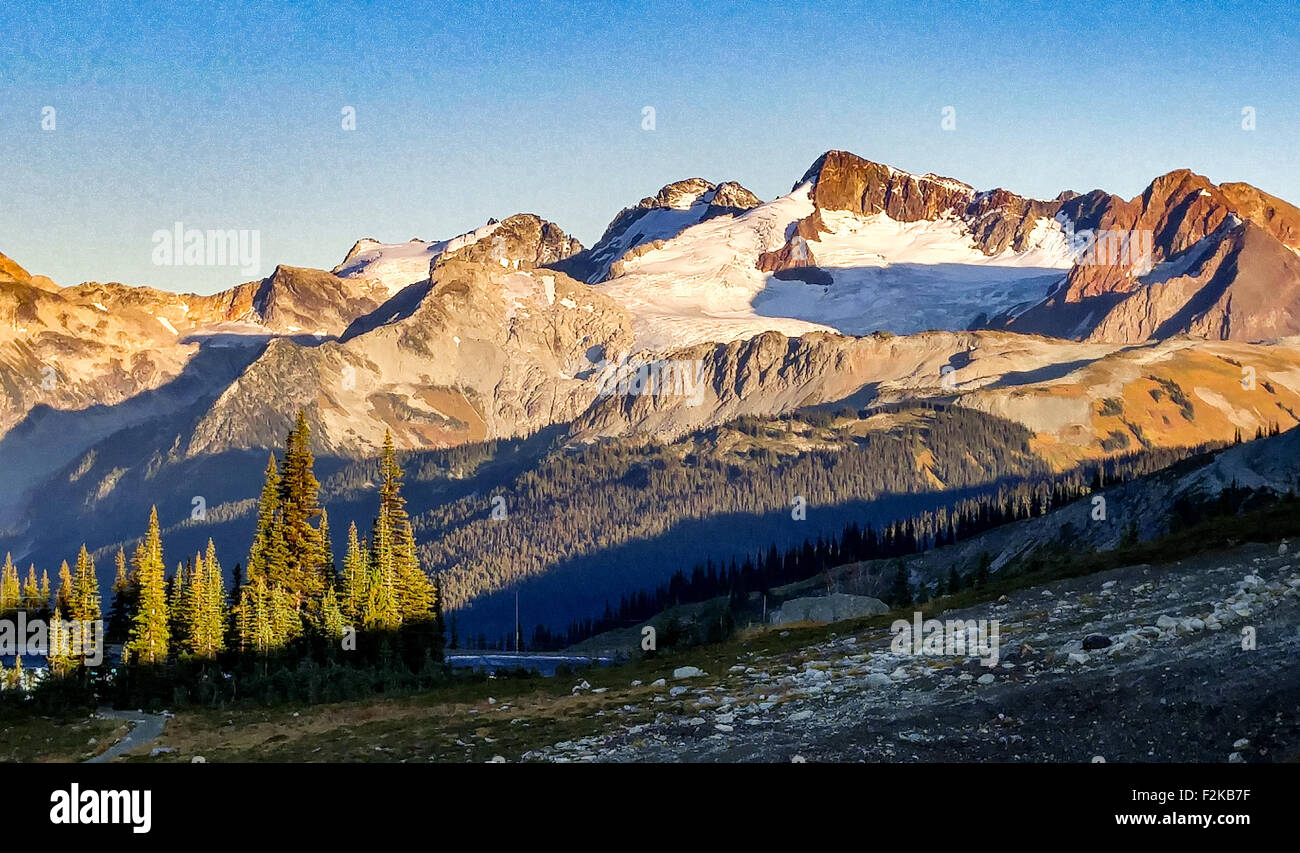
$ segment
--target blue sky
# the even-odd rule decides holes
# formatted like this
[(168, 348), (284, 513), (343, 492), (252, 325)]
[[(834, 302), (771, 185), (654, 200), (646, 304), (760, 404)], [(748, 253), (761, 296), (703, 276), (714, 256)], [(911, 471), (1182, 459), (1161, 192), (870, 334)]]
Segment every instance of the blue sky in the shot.
[[(392, 241), (445, 238), (518, 211), (541, 213), (591, 245), (619, 209), (684, 176), (739, 181), (765, 199), (783, 194), (823, 150), (836, 147), (920, 173), (928, 171), (1041, 197), (1098, 187), (1132, 197), (1159, 173), (1186, 166), (1217, 181), (1243, 180), (1300, 204), (1300, 38), (1290, 4), (1023, 4), (619, 2), (431, 3), (266, 2), (221, 4), (165, 2), (55, 4), (7, 0), (0, 16), (0, 252), (64, 285), (93, 279), (208, 293), (244, 280), (236, 268), (154, 266), (152, 234), (180, 220), (188, 227), (259, 230), (263, 275), (278, 263), (331, 268), (360, 236)], [(945, 106), (956, 108), (956, 130), (940, 129)], [(655, 130), (642, 130), (642, 107), (655, 107)], [(1256, 131), (1241, 128), (1245, 106), (1256, 108)], [(356, 110), (356, 130), (343, 131), (341, 109)], [(55, 129), (42, 130), (42, 109), (54, 106)]]

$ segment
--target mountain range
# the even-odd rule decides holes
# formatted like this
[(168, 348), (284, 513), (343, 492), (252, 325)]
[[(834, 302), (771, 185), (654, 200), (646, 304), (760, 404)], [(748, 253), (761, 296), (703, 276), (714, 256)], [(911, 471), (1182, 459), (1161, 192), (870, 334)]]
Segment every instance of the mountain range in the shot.
[[(1132, 200), (1096, 190), (1040, 200), (932, 174), (916, 175), (841, 151), (828, 151), (781, 197), (764, 202), (735, 181), (679, 180), (619, 212), (590, 249), (540, 215), (519, 213), (446, 240), (389, 243), (361, 238), (331, 271), (277, 266), (270, 276), (205, 297), (108, 282), (61, 287), (0, 254), (0, 493), (0, 549), (50, 569), (74, 554), (69, 529), (101, 552), (138, 536), (149, 505), (156, 504), (179, 556), (214, 535), (230, 566), (246, 551), (261, 469), (301, 408), (308, 414), (323, 482), (340, 500), (336, 530), (350, 518), (366, 529), (363, 466), (390, 430), (398, 447), (438, 470), (412, 479), (415, 522), (455, 499), (483, 505), (546, 460), (593, 445), (691, 442), (695, 452), (712, 453), (702, 438), (739, 418), (778, 418), (806, 409), (866, 411), (886, 406), (955, 405), (1029, 429), (1033, 451), (1053, 469), (1142, 449), (1188, 447), (1300, 424), (1300, 209), (1245, 183), (1216, 184), (1185, 169), (1160, 176)], [(610, 364), (659, 362), (689, 365), (695, 394), (603, 394)], [(633, 583), (611, 568), (585, 594), (619, 595)], [(478, 578), (474, 596), (502, 591), (511, 581)], [(454, 448), (481, 462), (457, 468), (445, 454)], [(193, 519), (194, 497), (201, 497), (207, 516)], [(709, 555), (708, 541), (681, 554)], [(474, 595), (449, 595), (468, 608)], [(751, 546), (768, 545), (757, 528)]]

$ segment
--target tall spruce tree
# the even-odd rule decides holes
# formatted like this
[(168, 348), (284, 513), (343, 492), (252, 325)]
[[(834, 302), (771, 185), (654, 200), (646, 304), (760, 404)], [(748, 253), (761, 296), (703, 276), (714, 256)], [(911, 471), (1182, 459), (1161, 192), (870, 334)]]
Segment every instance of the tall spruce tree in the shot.
[(80, 662), (70, 651), (70, 634), (63, 611), (56, 606), (48, 631), (47, 646), (47, 661), (50, 674), (56, 677), (67, 676)]
[(287, 437), (280, 487), (280, 509), (285, 552), (287, 582), (283, 586), (303, 606), (318, 603), (327, 585), (323, 570), (324, 560), (320, 532), (312, 523), (322, 512), (319, 502), (319, 484), (313, 473), (314, 458), (310, 446), (310, 431), (304, 411), (300, 410), (294, 427)]
[(187, 581), (180, 591), (181, 606), (173, 606), (173, 618), (180, 632), (173, 636), (178, 648), (192, 655), (197, 653), (199, 646), (199, 628), (204, 601), (204, 568), (202, 554), (196, 554), (189, 564), (193, 568), (188, 571)]
[(188, 650), (185, 641), (187, 627), (190, 623), (189, 612), (190, 603), (186, 588), (191, 579), (192, 567), (188, 571), (184, 564), (178, 563), (176, 570), (171, 579), (167, 596), (172, 649), (176, 652)]
[(44, 609), (41, 599), (40, 590), (34, 565), (30, 565), (26, 580), (24, 582), (22, 592), (22, 608), (29, 613), (36, 613)]
[(3, 567), (0, 571), (0, 616), (6, 616), (18, 610), (21, 599), (21, 591), (18, 573), (10, 554), (6, 554)]
[(56, 611), (61, 612), (66, 615), (70, 612), (72, 605), (73, 586), (71, 570), (65, 559), (61, 564), (59, 574), (59, 588), (56, 594), (54, 607)]
[(349, 525), (346, 551), (340, 583), (341, 589), (340, 611), (349, 623), (355, 625), (361, 622), (366, 603), (368, 599), (367, 582), (369, 576), (366, 553), (363, 544), (359, 541), (355, 521)]
[(217, 558), (214, 542), (210, 537), (202, 564), (204, 568), (202, 599), (199, 603), (200, 615), (196, 621), (196, 634), (195, 653), (210, 659), (226, 649), (225, 630), (227, 618), (227, 597), (223, 570)]
[(334, 587), (329, 587), (323, 599), (321, 609), (321, 631), (327, 638), (336, 639), (343, 635), (346, 625), (343, 615), (341, 611), (338, 598)]
[(265, 472), (265, 479), (259, 502), (257, 525), (246, 569), (246, 578), (249, 582), (259, 577), (271, 584), (283, 584), (287, 582), (285, 547), (281, 524), (280, 501), (280, 476), (275, 456), (271, 453)]
[(109, 613), (107, 629), (107, 637), (110, 642), (121, 643), (125, 641), (129, 631), (134, 607), (132, 586), (127, 573), (125, 551), (120, 546), (115, 559), (116, 572), (112, 589), (113, 597)]
[(125, 651), (128, 660), (140, 663), (155, 664), (166, 662), (169, 645), (169, 622), (166, 595), (165, 565), (156, 507), (151, 509), (147, 534), (138, 547), (134, 557), (134, 569), (139, 589), (139, 599)]
[(401, 492), (403, 473), (397, 459), (391, 432), (386, 431), (381, 458), (380, 519), (387, 527), (387, 533), (391, 543), (392, 573), (399, 616), (402, 622), (421, 622), (434, 620), (435, 615), (435, 587), (419, 566), (410, 519)]
[(69, 618), (87, 622), (98, 622), (101, 617), (101, 601), (94, 562), (83, 542), (76, 561), (76, 572), (73, 579), (73, 591), (70, 611), (67, 614)]
[(326, 587), (331, 588), (336, 587), (339, 581), (329, 524), (327, 511), (322, 507), (318, 531), (321, 547), (319, 572)]
[(373, 524), (369, 557), (367, 585), (367, 595), (362, 614), (362, 626), (368, 630), (392, 630), (400, 627), (401, 619), (394, 569), (394, 561), (391, 526), (388, 521), (385, 509), (381, 506), (380, 515)]

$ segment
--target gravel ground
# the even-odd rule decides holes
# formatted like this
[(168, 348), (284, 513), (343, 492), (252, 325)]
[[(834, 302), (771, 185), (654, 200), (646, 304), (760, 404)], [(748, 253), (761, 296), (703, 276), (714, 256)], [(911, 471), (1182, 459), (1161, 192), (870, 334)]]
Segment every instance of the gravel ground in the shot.
[[(628, 707), (595, 720), (599, 733), (526, 754), (526, 761), (798, 761), (1256, 762), (1300, 759), (1300, 560), (1276, 545), (1254, 545), (1157, 567), (1133, 566), (1020, 591), (991, 605), (943, 614), (943, 619), (999, 620), (1000, 660), (991, 668), (972, 658), (895, 653), (888, 632), (838, 637), (794, 653), (768, 656), (759, 650), (742, 657), (725, 673), (666, 680), (652, 701), (665, 707), (650, 723), (621, 722), (620, 716), (644, 720), (646, 707)], [(1244, 629), (1253, 629), (1255, 649), (1243, 649)]]

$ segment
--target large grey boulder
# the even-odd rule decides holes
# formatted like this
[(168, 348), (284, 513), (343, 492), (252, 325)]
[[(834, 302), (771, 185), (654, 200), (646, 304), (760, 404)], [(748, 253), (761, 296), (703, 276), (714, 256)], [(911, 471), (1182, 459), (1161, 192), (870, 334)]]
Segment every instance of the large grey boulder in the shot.
[(832, 595), (794, 599), (784, 602), (781, 608), (770, 614), (770, 623), (777, 625), (798, 622), (827, 623), (888, 613), (890, 609), (883, 601), (873, 597), (837, 593)]

